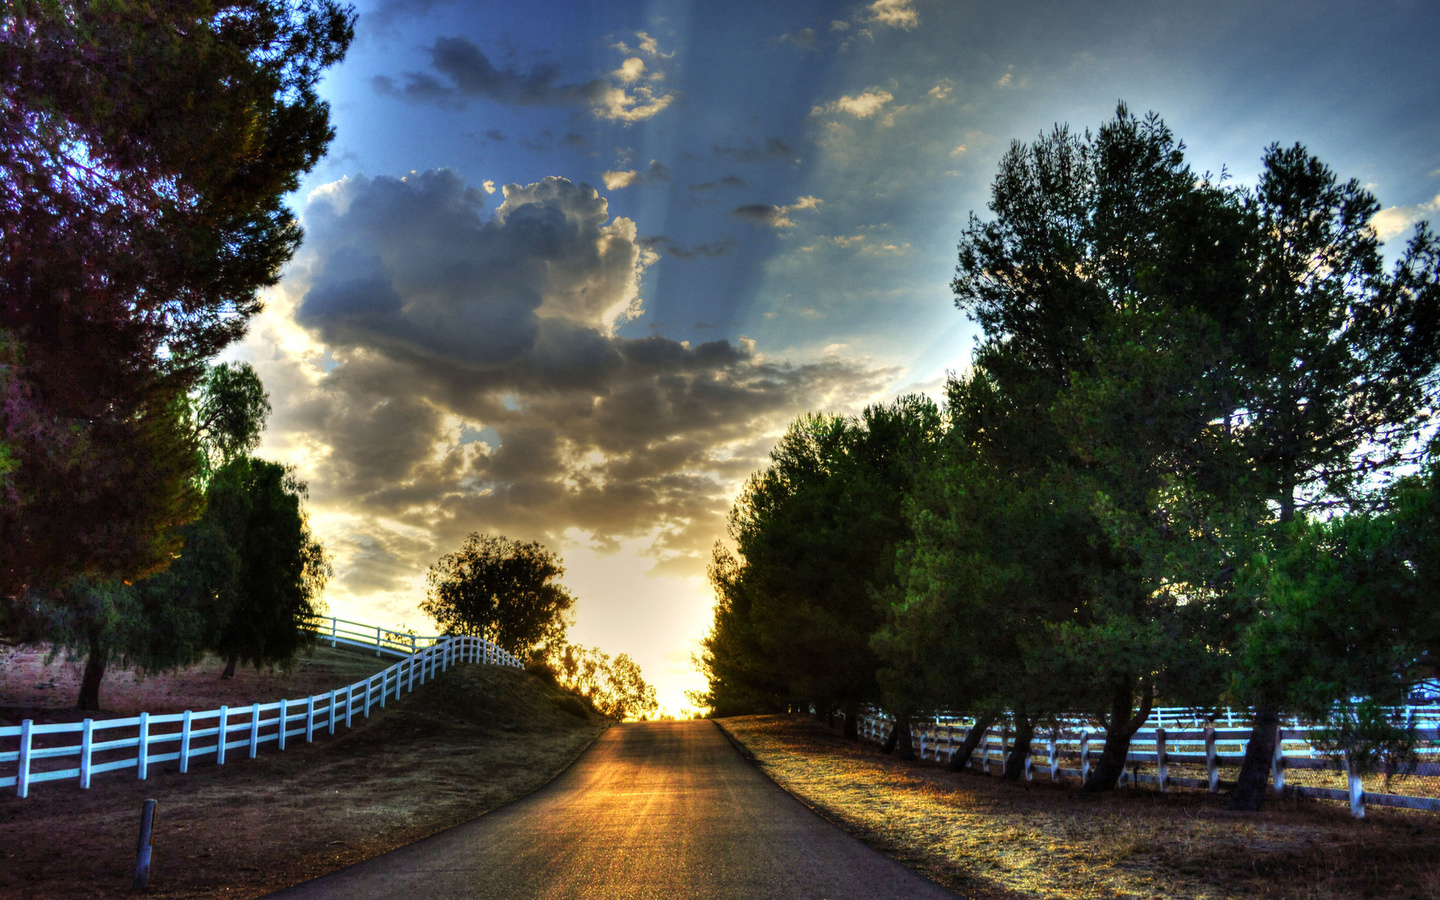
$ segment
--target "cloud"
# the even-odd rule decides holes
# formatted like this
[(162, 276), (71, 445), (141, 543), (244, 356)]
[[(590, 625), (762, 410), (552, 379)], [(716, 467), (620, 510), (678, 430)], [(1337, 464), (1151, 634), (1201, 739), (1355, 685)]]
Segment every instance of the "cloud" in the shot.
[(885, 105), (894, 99), (894, 95), (888, 91), (877, 87), (872, 87), (854, 96), (844, 95), (838, 99), (825, 104), (814, 106), (811, 111), (811, 116), (816, 116), (839, 112), (847, 113), (861, 119), (869, 118), (881, 112)]
[[(745, 339), (690, 344), (658, 335), (628, 338), (617, 326), (642, 314), (640, 285), (660, 239), (641, 239), (627, 218), (611, 218), (606, 199), (590, 186), (555, 177), (503, 188), (503, 202), (491, 210), (486, 192), (443, 168), (399, 177), (348, 178), (313, 191), (301, 215), (307, 237), (251, 338), (253, 357), (275, 405), (265, 451), (297, 462), (310, 484), (315, 525), (337, 557), (336, 592), (353, 596), (411, 588), (430, 562), (475, 530), (558, 543), (576, 531), (600, 546), (641, 539), (658, 565), (701, 573), (741, 478), (761, 466), (772, 439), (799, 412), (815, 408), (855, 409), (878, 396), (893, 373), (836, 356), (798, 365), (767, 360)], [(686, 249), (696, 255), (721, 255), (733, 244), (725, 241)], [(813, 208), (819, 200), (803, 198), (785, 209)]]
[(1430, 201), (1413, 205), (1388, 207), (1375, 214), (1371, 221), (1381, 242), (1386, 242), (1404, 233), (1418, 222), (1440, 211), (1440, 194)]
[(746, 182), (738, 176), (728, 175), (717, 179), (688, 185), (688, 190), (697, 194), (707, 194), (717, 192), (722, 189), (732, 189), (746, 187)]
[[(551, 63), (538, 63), (527, 72), (518, 69), (497, 67), (475, 43), (464, 37), (438, 37), (430, 47), (431, 71), (406, 72), (401, 81), (379, 74), (370, 80), (376, 92), (418, 103), (433, 103), (456, 108), (475, 98), (521, 106), (587, 105), (598, 118), (629, 123), (651, 118), (669, 106), (678, 95), (664, 88), (664, 71), (651, 71), (640, 56), (628, 56), (604, 78), (570, 82), (562, 82), (559, 67)], [(656, 60), (667, 60), (674, 55), (662, 55), (648, 35), (641, 43), (641, 51)]]
[(777, 43), (790, 44), (804, 51), (812, 52), (818, 49), (816, 29), (807, 27), (792, 34), (785, 34), (775, 39)]
[(376, 76), (371, 82), (378, 92), (397, 96), (413, 102), (435, 102), (454, 106), (472, 98), (482, 98), (515, 105), (557, 105), (598, 103), (603, 97), (608, 85), (599, 79), (576, 83), (559, 83), (559, 69), (551, 64), (538, 64), (527, 73), (514, 69), (498, 69), (473, 42), (463, 37), (438, 37), (429, 49), (434, 72), (406, 72), (403, 85), (397, 85), (389, 76)]
[(614, 170), (608, 170), (602, 173), (602, 179), (607, 190), (616, 190), (648, 183), (664, 182), (669, 180), (670, 173), (668, 168), (656, 160), (652, 160), (648, 169), (641, 171), (632, 169), (620, 171)]
[(794, 228), (796, 223), (790, 216), (792, 212), (804, 210), (814, 210), (824, 203), (822, 199), (812, 196), (799, 197), (793, 204), (779, 206), (767, 204), (748, 204), (735, 208), (731, 213), (754, 224), (767, 226), (779, 229)]
[(920, 23), (918, 12), (914, 9), (912, 0), (877, 0), (868, 7), (868, 21), (891, 27), (907, 30), (912, 30), (918, 27)]
[(675, 244), (663, 236), (641, 237), (638, 242), (643, 246), (653, 248), (667, 256), (683, 259), (690, 259), (700, 257), (716, 258), (726, 255), (739, 244), (732, 236), (714, 242), (698, 244), (687, 247)]
[(788, 144), (776, 137), (766, 136), (762, 142), (757, 144), (753, 139), (747, 138), (743, 146), (713, 144), (712, 151), (716, 157), (750, 163), (761, 162), (776, 158), (783, 158), (797, 163), (800, 161), (795, 150)]

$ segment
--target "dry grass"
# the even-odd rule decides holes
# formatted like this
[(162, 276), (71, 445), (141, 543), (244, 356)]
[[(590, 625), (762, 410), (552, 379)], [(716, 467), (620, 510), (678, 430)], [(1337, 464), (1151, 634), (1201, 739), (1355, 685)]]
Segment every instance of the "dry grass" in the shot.
[(1364, 821), (1353, 820), (1342, 804), (1273, 797), (1261, 814), (1230, 813), (1221, 798), (1190, 790), (1127, 789), (1104, 795), (1081, 794), (1074, 779), (1051, 785), (1043, 769), (1030, 784), (1006, 783), (997, 778), (951, 774), (935, 763), (903, 763), (883, 755), (874, 745), (849, 743), (809, 717), (746, 717), (723, 720), (722, 725), (749, 750), (763, 770), (787, 790), (869, 843), (975, 900), (1006, 898), (1145, 898), (1314, 900), (1440, 898), (1440, 818), (1430, 813), (1372, 808)]
[[(141, 800), (158, 799), (150, 896), (165, 898), (252, 898), (384, 852), (486, 812), (546, 783), (573, 760), (606, 725), (577, 707), (569, 695), (531, 674), (512, 669), (471, 664), (453, 668), (348, 732), (219, 767), (204, 764), (185, 775), (170, 772), (174, 763), (142, 782), (121, 776), (99, 776), (89, 792), (70, 782), (35, 785), (28, 800), (0, 796), (0, 898), (129, 897)], [(358, 656), (314, 659), (304, 678), (327, 666), (332, 688), (355, 680), (346, 667), (371, 665)], [(298, 696), (287, 681), (250, 700)], [(112, 702), (119, 704), (126, 692), (112, 688)]]

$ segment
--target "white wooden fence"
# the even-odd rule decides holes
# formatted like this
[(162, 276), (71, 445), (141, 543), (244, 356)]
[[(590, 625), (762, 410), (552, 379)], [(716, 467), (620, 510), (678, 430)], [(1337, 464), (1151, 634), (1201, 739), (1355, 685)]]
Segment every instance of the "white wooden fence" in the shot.
[[(1120, 783), (1155, 783), (1162, 792), (1173, 786), (1201, 788), (1214, 792), (1233, 785), (1219, 781), (1220, 766), (1241, 766), (1250, 733), (1249, 712), (1228, 710), (1211, 721), (1181, 709), (1157, 709), (1132, 739)], [(1351, 771), (1347, 760), (1325, 753), (1312, 743), (1312, 729), (1294, 721), (1280, 725), (1270, 776), (1276, 791), (1288, 790), (1296, 795), (1349, 802), (1353, 816), (1363, 818), (1366, 804), (1440, 812), (1440, 798), (1365, 792), (1359, 774)], [(1052, 782), (1063, 775), (1088, 779), (1092, 757), (1103, 749), (1104, 733), (1080, 718), (1066, 718), (1050, 729), (1037, 727), (1023, 777), (1033, 779), (1035, 767), (1046, 769)], [(917, 757), (947, 762), (960, 747), (974, 720), (941, 716), (932, 721), (915, 721), (910, 729)], [(1440, 712), (1433, 707), (1415, 708), (1418, 762), (1403, 769), (1405, 775), (1440, 776)], [(1002, 772), (1012, 746), (1009, 727), (998, 722), (986, 730), (968, 765), (989, 775), (992, 765)], [(1286, 769), (1332, 770), (1346, 773), (1348, 786), (1346, 790), (1286, 784)], [(856, 721), (861, 738), (881, 743), (888, 737), (893, 719), (885, 714), (862, 714)], [(1170, 773), (1171, 765), (1205, 766), (1206, 778), (1177, 777)], [(1062, 761), (1079, 761), (1079, 768), (1062, 768)], [(1142, 764), (1151, 771), (1138, 771)]]
[(272, 743), (280, 750), (302, 738), (309, 743), (318, 732), (334, 734), (338, 726), (350, 727), (356, 715), (368, 717), (373, 707), (382, 707), (458, 661), (521, 667), (522, 663), (510, 653), (479, 637), (421, 637), (327, 617), (315, 631), (323, 641), (404, 657), (400, 662), (348, 686), (304, 698), (205, 711), (158, 715), (143, 713), (136, 717), (38, 725), (27, 719), (18, 726), (0, 727), (0, 789), (13, 788), (20, 799), (28, 796), (31, 784), (78, 779), (81, 788), (89, 789), (93, 775), (133, 769), (143, 781), (153, 765), (176, 762), (184, 774), (195, 760), (212, 760), (222, 766), (235, 750), (253, 759), (261, 746)]

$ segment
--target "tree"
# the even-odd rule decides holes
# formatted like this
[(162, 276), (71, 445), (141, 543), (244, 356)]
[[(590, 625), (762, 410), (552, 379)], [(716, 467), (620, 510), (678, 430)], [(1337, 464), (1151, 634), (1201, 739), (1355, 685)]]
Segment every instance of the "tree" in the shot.
[(1423, 470), (1386, 485), (1376, 507), (1323, 518), (1301, 512), (1282, 526), (1269, 551), (1256, 554), (1244, 571), (1244, 582), (1262, 600), (1261, 612), (1245, 631), (1234, 678), (1236, 696), (1262, 698), (1268, 703), (1322, 725), (1331, 733), (1331, 742), (1359, 772), (1373, 768), (1375, 752), (1408, 742), (1407, 730), (1386, 719), (1385, 708), (1403, 704), (1419, 681), (1432, 677), (1440, 660), (1440, 555), (1440, 474), (1433, 447)]
[(481, 636), (521, 658), (531, 657), (547, 645), (562, 642), (575, 598), (558, 581), (565, 572), (557, 556), (537, 542), (515, 542), (505, 537), (471, 533), (459, 551), (441, 557), (427, 572), (427, 596), (420, 609), (433, 618), (445, 634)]
[[(1257, 314), (1250, 328), (1242, 330), (1237, 367), (1243, 392), (1236, 402), (1237, 433), (1282, 527), (1303, 510), (1362, 502), (1367, 481), (1401, 463), (1434, 402), (1436, 365), (1440, 363), (1440, 243), (1422, 222), (1389, 275), (1385, 274), (1372, 219), (1380, 206), (1355, 180), (1344, 182), (1301, 146), (1270, 146), (1264, 154), (1264, 171), (1255, 194), (1245, 198), (1255, 224), (1250, 255), (1257, 267), (1248, 287)], [(1274, 748), (1279, 698), (1267, 691), (1242, 698), (1256, 706), (1255, 724), (1231, 806), (1238, 809), (1259, 809)], [(1279, 530), (1281, 541), (1301, 533)]]
[[(1023, 642), (1043, 645), (1051, 680), (1072, 685), (1079, 701), (1105, 726), (1106, 742), (1085, 790), (1109, 790), (1121, 772), (1128, 746), (1161, 691), (1193, 683), (1186, 673), (1211, 644), (1208, 624), (1225, 617), (1227, 596), (1220, 581), (1178, 564), (1184, 556), (1223, 556), (1218, 519), (1243, 469), (1223, 432), (1229, 381), (1221, 321), (1235, 320), (1246, 270), (1244, 218), (1232, 196), (1185, 165), (1183, 146), (1157, 117), (1135, 118), (1122, 104), (1111, 122), (1079, 138), (1062, 126), (1032, 145), (1012, 144), (994, 183), (989, 223), (973, 218), (960, 243), (955, 302), (986, 331), (973, 363), (995, 386), (1013, 423), (978, 443), (980, 461), (1004, 499), (999, 509), (1019, 519), (1005, 528), (1029, 535), (1036, 562), (988, 554), (984, 566), (1009, 578), (1049, 584), (1049, 602), (1031, 597), (1016, 611), (1029, 618), (1016, 633)], [(1066, 547), (1063, 558), (1044, 551)]]
[(249, 454), (259, 446), (262, 433), (271, 410), (268, 395), (254, 370), (247, 362), (220, 364), (209, 368), (198, 384), (192, 404), (192, 415), (203, 452), (203, 475), (207, 481), (216, 469), (236, 457)]
[(319, 600), (332, 571), (322, 545), (311, 534), (303, 507), (307, 486), (295, 477), (292, 467), (241, 455), (223, 466), (212, 480), (206, 514), (194, 531), (197, 536), (209, 527), (218, 532), (214, 539), (224, 543), (212, 554), (195, 553), (196, 565), (212, 569), (198, 580), (211, 586), (216, 606), (211, 614), (209, 647), (228, 661), (223, 676), (232, 676), (237, 664), (287, 666), (308, 640), (313, 619), (323, 611)]
[(847, 712), (847, 732), (852, 734), (859, 706), (881, 699), (876, 674), (879, 664), (869, 639), (885, 618), (875, 595), (894, 581), (894, 551), (907, 532), (901, 506), (909, 485), (932, 451), (939, 432), (939, 413), (929, 399), (909, 395), (889, 405), (874, 405), (855, 419), (808, 414), (796, 420), (771, 453), (771, 467), (751, 477), (730, 515), (730, 535), (736, 546), (734, 557), (719, 547), (711, 572), (720, 600), (705, 655), (714, 699), (761, 701), (769, 708), (812, 702), (821, 715), (838, 706)]
[(244, 333), (248, 318), (260, 308), (256, 291), (274, 283), (301, 236), (282, 200), (321, 156), (333, 133), (315, 89), (322, 70), (340, 59), (352, 36), (353, 13), (329, 0), (249, 0), (130, 3), (11, 3), (0, 21), (0, 330), (11, 347), (0, 440), (15, 461), (0, 519), (0, 594), (58, 590), (71, 578), (133, 579), (168, 565), (177, 527), (199, 513), (191, 477), (197, 460), (176, 434), (181, 400), (210, 357)]
[(563, 686), (580, 695), (600, 714), (615, 720), (645, 719), (656, 714), (659, 708), (654, 687), (645, 682), (640, 669), (628, 655), (622, 653), (613, 658), (597, 648), (589, 648), (566, 643), (561, 647), (548, 653), (548, 664), (555, 671), (557, 679)]

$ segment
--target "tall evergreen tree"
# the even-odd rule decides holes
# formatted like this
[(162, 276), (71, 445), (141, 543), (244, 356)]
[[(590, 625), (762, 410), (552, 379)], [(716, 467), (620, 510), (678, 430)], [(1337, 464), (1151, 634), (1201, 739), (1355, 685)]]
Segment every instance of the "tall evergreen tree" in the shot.
[(176, 528), (199, 512), (191, 479), (197, 459), (170, 436), (181, 399), (211, 356), (240, 336), (259, 305), (257, 290), (274, 283), (301, 236), (282, 199), (320, 158), (333, 134), (316, 88), (322, 70), (339, 60), (351, 39), (353, 13), (330, 0), (254, 0), (102, 3), (10, 3), (0, 21), (0, 330), (12, 346), (0, 435), (16, 463), (0, 515), (0, 594), (60, 590), (69, 578), (133, 579), (161, 568), (174, 556)]

